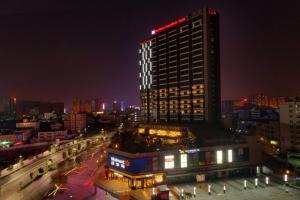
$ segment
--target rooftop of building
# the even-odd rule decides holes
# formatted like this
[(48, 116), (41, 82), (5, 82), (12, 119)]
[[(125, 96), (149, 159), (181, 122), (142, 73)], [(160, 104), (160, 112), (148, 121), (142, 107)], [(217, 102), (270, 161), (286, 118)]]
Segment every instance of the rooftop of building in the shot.
[(207, 124), (191, 123), (187, 124), (177, 123), (149, 123), (145, 124), (140, 124), (138, 130), (132, 131), (126, 131), (118, 134), (113, 137), (110, 147), (118, 150), (123, 151), (130, 153), (136, 153), (151, 152), (159, 150), (164, 151), (184, 148), (187, 149), (211, 146), (218, 146), (227, 145), (242, 144), (246, 143), (245, 138), (239, 135), (233, 133), (217, 125)]

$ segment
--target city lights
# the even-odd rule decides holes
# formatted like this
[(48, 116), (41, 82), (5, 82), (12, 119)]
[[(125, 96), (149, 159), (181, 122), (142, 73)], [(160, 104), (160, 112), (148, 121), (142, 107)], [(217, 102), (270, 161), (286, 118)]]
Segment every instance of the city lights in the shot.
[(270, 184), (269, 183), (269, 177), (266, 177), (265, 180), (266, 185)]
[(233, 158), (232, 149), (229, 149), (228, 152), (228, 161), (230, 164), (233, 160)]
[(187, 154), (181, 154), (180, 156), (181, 168), (186, 168), (187, 166)]
[(257, 189), (258, 183), (258, 178), (255, 178), (255, 186)]
[(217, 164), (222, 164), (223, 162), (223, 151), (219, 150), (217, 152)]
[(238, 1), (230, 4), (222, 1), (207, 3), (217, 7), (197, 7), (202, 3), (197, 1), (142, 2), (60, 1), (45, 5), (30, 1), (23, 3), (13, 0), (9, 5), (1, 5), (2, 27), (1, 40), (0, 129), (0, 199), (58, 199), (83, 199), (194, 200), (244, 200), (296, 200), (300, 199), (300, 136), (300, 96), (296, 95), (300, 88), (299, 80), (300, 46), (300, 2), (264, 2), (258, 1), (247, 3)]
[(244, 180), (244, 190), (248, 189), (247, 188), (247, 180)]
[(165, 159), (165, 163), (164, 161), (165, 167), (165, 169), (173, 169), (174, 167), (174, 155), (169, 155), (164, 157)]

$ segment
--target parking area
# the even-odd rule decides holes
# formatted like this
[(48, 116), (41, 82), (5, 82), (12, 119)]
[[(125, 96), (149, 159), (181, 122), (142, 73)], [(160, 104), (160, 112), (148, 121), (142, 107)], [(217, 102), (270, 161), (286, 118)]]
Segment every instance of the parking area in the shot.
[[(185, 184), (175, 185), (171, 186), (172, 190), (179, 195), (184, 193), (184, 199), (188, 199), (217, 200), (221, 199), (240, 200), (300, 200), (300, 190), (294, 189), (295, 188), (286, 187), (282, 181), (273, 180), (269, 177), (268, 184), (266, 184), (266, 177), (261, 177), (257, 179), (257, 184), (255, 184), (255, 177), (246, 179), (246, 190), (245, 187), (245, 179), (237, 178), (225, 179), (207, 182), (200, 184)], [(210, 186), (210, 193), (209, 195), (208, 188)], [(224, 191), (224, 185), (225, 187), (225, 194)], [(193, 195), (196, 194), (196, 196)]]

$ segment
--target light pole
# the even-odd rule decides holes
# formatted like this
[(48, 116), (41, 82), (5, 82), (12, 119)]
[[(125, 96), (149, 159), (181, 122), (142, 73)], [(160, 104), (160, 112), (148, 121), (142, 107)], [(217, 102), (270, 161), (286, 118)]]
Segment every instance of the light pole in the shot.
[(269, 177), (266, 177), (265, 180), (266, 186), (270, 185), (269, 184)]
[(286, 174), (285, 173), (284, 178), (285, 185), (287, 185), (288, 179), (288, 175)]
[(248, 189), (247, 188), (247, 180), (245, 178), (244, 183), (244, 190)]
[(258, 186), (258, 178), (255, 178), (255, 188), (259, 187)]
[(194, 197), (196, 197), (196, 187), (194, 187), (193, 190)]
[(185, 198), (184, 197), (184, 189), (182, 187), (181, 192), (181, 199)]
[(225, 195), (226, 191), (226, 185), (224, 185), (223, 188), (223, 192)]
[(208, 185), (208, 194), (211, 195), (211, 185)]

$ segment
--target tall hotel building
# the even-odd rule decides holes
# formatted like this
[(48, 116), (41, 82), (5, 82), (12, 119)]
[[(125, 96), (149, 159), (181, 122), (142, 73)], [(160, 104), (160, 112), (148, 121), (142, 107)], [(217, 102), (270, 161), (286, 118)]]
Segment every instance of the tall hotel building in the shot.
[(186, 122), (218, 122), (220, 114), (220, 66), (219, 43), (219, 16), (215, 9), (209, 8), (203, 8), (199, 10), (159, 28), (154, 29), (149, 37), (140, 43), (139, 48), (139, 52), (141, 108), (142, 120), (146, 122), (161, 122), (165, 121)]

